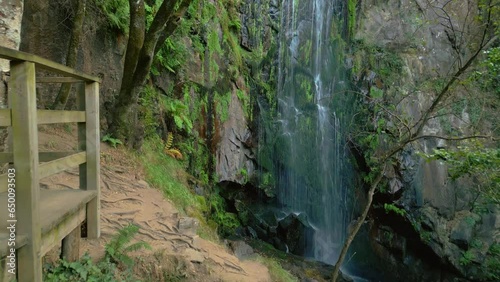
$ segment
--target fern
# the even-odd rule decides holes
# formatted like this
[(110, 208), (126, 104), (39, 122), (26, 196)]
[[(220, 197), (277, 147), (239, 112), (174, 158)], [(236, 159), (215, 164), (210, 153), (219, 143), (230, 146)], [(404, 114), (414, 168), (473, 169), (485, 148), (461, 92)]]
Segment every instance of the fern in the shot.
[(165, 153), (173, 158), (178, 159), (182, 159), (183, 157), (182, 153), (178, 149), (172, 148), (173, 140), (173, 134), (170, 132), (167, 137), (167, 141), (165, 145), (164, 150)]
[(173, 140), (173, 135), (170, 131), (170, 133), (168, 133), (167, 140), (165, 147), (165, 150), (167, 150), (171, 148), (172, 148)]
[(131, 241), (137, 233), (139, 229), (139, 227), (135, 225), (131, 224), (119, 230), (119, 231), (105, 247), (105, 258), (107, 258), (112, 262), (119, 264), (123, 264), (128, 267), (132, 267), (135, 261), (128, 255), (130, 252), (137, 251), (144, 248), (150, 250), (151, 246), (147, 243), (143, 241), (140, 241), (135, 243), (131, 243)]

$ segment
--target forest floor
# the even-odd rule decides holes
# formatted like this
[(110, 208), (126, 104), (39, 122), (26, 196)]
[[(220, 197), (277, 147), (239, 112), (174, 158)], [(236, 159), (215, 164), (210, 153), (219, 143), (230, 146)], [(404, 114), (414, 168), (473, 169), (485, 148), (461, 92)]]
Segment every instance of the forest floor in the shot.
[[(136, 260), (134, 271), (135, 275), (150, 281), (272, 281), (268, 267), (253, 259), (240, 260), (223, 244), (202, 239), (195, 233), (199, 224), (196, 219), (188, 217), (179, 212), (171, 202), (167, 200), (161, 191), (151, 187), (145, 180), (144, 168), (136, 156), (123, 148), (113, 148), (101, 142), (101, 238), (92, 240), (82, 238), (80, 248), (80, 256), (87, 252), (95, 261), (104, 256), (106, 244), (117, 231), (131, 223), (137, 225), (140, 229), (135, 239), (144, 241), (152, 245), (152, 250), (144, 250), (133, 253)], [(40, 128), (39, 140), (40, 150), (51, 151), (70, 151), (76, 149), (76, 128), (67, 126), (46, 126)], [(42, 189), (78, 189), (78, 169), (72, 169), (42, 180)], [(59, 251), (54, 250), (46, 256), (46, 262), (54, 261)]]

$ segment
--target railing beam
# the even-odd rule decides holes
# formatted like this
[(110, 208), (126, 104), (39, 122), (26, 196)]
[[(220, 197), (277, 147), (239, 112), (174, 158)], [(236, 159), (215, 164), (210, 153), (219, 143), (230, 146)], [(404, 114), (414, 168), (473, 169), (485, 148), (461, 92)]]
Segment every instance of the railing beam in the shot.
[(39, 214), (39, 204), (40, 194), (38, 168), (38, 147), (35, 75), (35, 63), (29, 62), (11, 61), (11, 78), (9, 84), (9, 93), (16, 93), (10, 96), (12, 111), (12, 129), (14, 166), (16, 175), (16, 216), (17, 234), (27, 234), (28, 238), (27, 244), (18, 250), (18, 281), (42, 281), (42, 266), (40, 253), (41, 239), (41, 230)]
[(78, 123), (78, 134), (79, 150), (85, 150), (87, 153), (87, 160), (85, 164), (80, 165), (80, 188), (86, 190), (93, 190), (97, 191), (97, 196), (87, 204), (87, 238), (100, 238), (100, 159), (99, 106), (99, 83), (95, 82), (91, 83), (87, 83), (79, 89), (77, 98), (79, 110), (86, 110), (86, 123)]

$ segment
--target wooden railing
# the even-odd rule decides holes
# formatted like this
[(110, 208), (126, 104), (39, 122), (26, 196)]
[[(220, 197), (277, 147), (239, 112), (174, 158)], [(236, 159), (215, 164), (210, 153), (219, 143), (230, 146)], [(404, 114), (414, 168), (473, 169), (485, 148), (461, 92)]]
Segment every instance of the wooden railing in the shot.
[[(100, 234), (100, 170), (99, 157), (100, 153), (99, 122), (99, 79), (34, 55), (6, 48), (0, 46), (0, 58), (10, 60), (10, 78), (8, 84), (9, 109), (0, 109), (0, 127), (9, 127), (8, 152), (0, 153), (0, 162), (10, 163), (15, 172), (15, 213), (7, 211), (7, 202), (14, 196), (12, 186), (8, 186), (13, 175), (6, 174), (0, 175), (0, 253), (0, 260), (12, 253), (8, 241), (10, 234), (6, 227), (15, 224), (15, 239), (17, 281), (23, 282), (42, 281), (42, 257), (55, 246), (62, 243), (63, 256), (72, 257), (78, 256), (78, 240), (80, 236), (80, 225), (86, 220), (87, 238), (98, 238)], [(77, 99), (78, 111), (59, 111), (37, 110), (36, 101), (36, 83), (80, 83)], [(78, 150), (74, 152), (38, 152), (38, 125), (53, 123), (78, 123)], [(40, 179), (76, 166), (79, 166), (80, 189), (52, 190), (40, 189)], [(40, 69), (63, 76), (49, 77), (37, 77), (35, 72)], [(3, 271), (10, 270), (8, 265)]]

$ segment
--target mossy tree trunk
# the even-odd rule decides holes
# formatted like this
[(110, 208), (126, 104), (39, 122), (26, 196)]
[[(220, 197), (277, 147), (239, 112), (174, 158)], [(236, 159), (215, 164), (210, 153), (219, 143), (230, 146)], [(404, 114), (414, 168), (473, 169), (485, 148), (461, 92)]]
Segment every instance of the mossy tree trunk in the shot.
[(116, 100), (111, 120), (110, 129), (115, 138), (121, 139), (127, 143), (129, 147), (139, 147), (142, 140), (143, 131), (138, 123), (137, 112), (135, 108), (137, 104), (139, 96), (146, 81), (156, 53), (160, 50), (159, 46), (174, 32), (178, 25), (180, 19), (184, 14), (192, 0), (165, 0), (160, 7), (148, 30), (146, 32), (146, 25), (144, 4), (144, 0), (129, 0), (130, 10), (130, 22), (129, 37), (125, 59), (121, 88)]
[[(69, 43), (66, 61), (66, 66), (73, 68), (76, 66), (79, 46), (82, 34), (83, 24), (86, 12), (86, 0), (77, 0), (76, 3), (76, 7), (72, 30), (71, 38)], [(71, 88), (72, 83), (63, 83), (60, 88), (58, 93), (51, 108), (55, 110), (61, 110), (65, 108), (69, 95)]]

